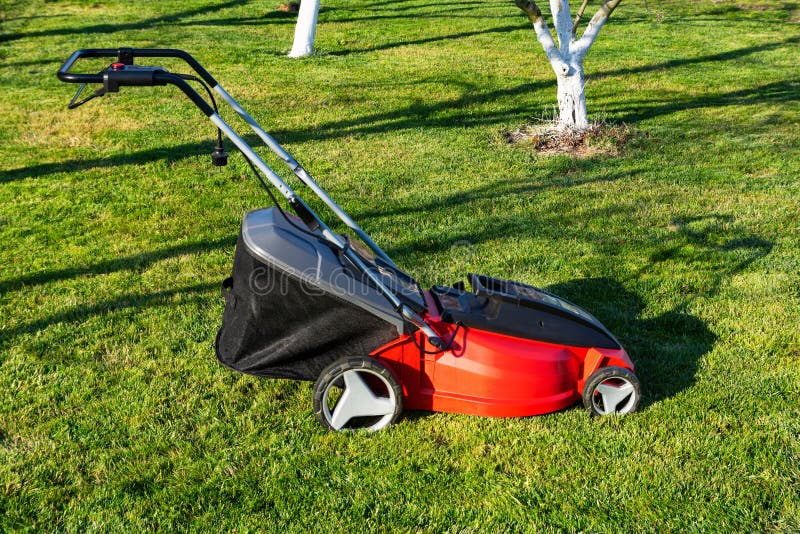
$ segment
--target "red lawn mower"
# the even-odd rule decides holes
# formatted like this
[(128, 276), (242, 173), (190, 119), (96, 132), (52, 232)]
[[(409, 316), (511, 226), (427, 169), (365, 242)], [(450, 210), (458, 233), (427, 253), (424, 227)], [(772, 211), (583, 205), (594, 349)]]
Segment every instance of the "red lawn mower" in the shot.
[[(237, 146), (276, 205), (245, 214), (236, 246), (232, 276), (222, 283), (225, 308), (215, 347), (219, 361), (234, 370), (262, 377), (276, 377), (315, 381), (313, 396), (314, 413), (322, 426), (334, 430), (358, 429), (379, 430), (396, 421), (404, 409), (440, 411), (494, 417), (530, 416), (565, 409), (580, 400), (593, 415), (626, 414), (636, 410), (642, 393), (630, 358), (615, 337), (589, 312), (551, 293), (521, 283), (473, 274), (468, 275), (471, 291), (461, 281), (450, 287), (435, 286), (425, 291), (382, 250), (313, 179), (304, 168), (267, 133), (191, 55), (178, 49), (79, 49), (61, 66), (57, 77), (65, 82), (82, 84), (69, 105), (70, 109), (123, 87), (173, 85), (182, 91), (218, 128), (218, 143), (211, 160), (216, 166), (228, 163), (221, 141), (223, 134)], [(260, 156), (219, 115), (214, 94), (231, 107), (293, 172), (355, 235), (336, 234)], [(177, 58), (187, 63), (195, 74), (176, 74), (159, 67), (136, 65), (135, 58)], [(69, 72), (79, 58), (115, 57), (115, 61), (96, 75)], [(271, 184), (286, 200), (294, 214), (285, 213), (270, 189)], [(101, 85), (92, 95), (78, 100), (86, 84)], [(209, 99), (203, 98), (188, 82), (201, 83)]]

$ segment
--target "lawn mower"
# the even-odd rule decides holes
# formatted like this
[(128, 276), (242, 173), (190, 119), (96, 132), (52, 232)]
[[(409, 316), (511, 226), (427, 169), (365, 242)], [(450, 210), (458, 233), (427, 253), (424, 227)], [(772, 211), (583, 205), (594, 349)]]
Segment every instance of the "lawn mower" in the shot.
[[(400, 268), (277, 141), (267, 133), (189, 53), (173, 49), (78, 49), (57, 71), (60, 81), (82, 84), (68, 106), (73, 109), (93, 99), (129, 87), (172, 85), (181, 90), (217, 127), (217, 144), (211, 158), (214, 165), (227, 164), (223, 134), (239, 149), (275, 205), (249, 212), (243, 218), (234, 255), (232, 275), (221, 284), (226, 306), (214, 347), (219, 361), (233, 370), (258, 376), (314, 381), (313, 402), (315, 416), (326, 429), (382, 429), (396, 421), (404, 409), (450, 412), (493, 417), (531, 416), (564, 409), (580, 401), (594, 415), (625, 414), (637, 409), (641, 393), (630, 357), (610, 331), (586, 310), (549, 292), (522, 283), (469, 273), (470, 291), (463, 282), (422, 290), (414, 278)], [(344, 234), (334, 232), (312, 208), (219, 116), (215, 94), (233, 110), (349, 230)], [(193, 74), (175, 74), (161, 67), (136, 64), (136, 58), (176, 58), (190, 67)], [(114, 57), (114, 61), (97, 73), (69, 72), (78, 59)], [(80, 98), (87, 83), (100, 86), (90, 96)], [(280, 193), (293, 213), (282, 208), (270, 185)], [(207, 94), (203, 97), (189, 82), (200, 84)]]

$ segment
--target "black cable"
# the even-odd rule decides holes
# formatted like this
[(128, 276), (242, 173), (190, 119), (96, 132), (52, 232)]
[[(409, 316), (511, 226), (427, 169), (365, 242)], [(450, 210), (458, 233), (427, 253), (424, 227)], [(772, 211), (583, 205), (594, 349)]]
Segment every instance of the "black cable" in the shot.
[(242, 154), (250, 167), (253, 173), (269, 196), (274, 204), (288, 224), (289, 224), (299, 231), (318, 240), (322, 240), (322, 236), (303, 228), (294, 222), (280, 205), (269, 186), (265, 181), (261, 174), (250, 159), (243, 153)]
[[(212, 106), (215, 112), (218, 113), (218, 108), (217, 103), (212, 91), (205, 82), (205, 81), (193, 75), (189, 74), (178, 74), (179, 77), (185, 80), (190, 81), (194, 81), (200, 83), (205, 90), (209, 97), (212, 103)], [(221, 129), (217, 128), (217, 132), (218, 136), (217, 141), (217, 146), (220, 147), (222, 146), (222, 134)]]
[[(453, 333), (453, 335), (449, 342), (443, 348), (432, 351), (427, 351), (417, 342), (416, 338), (415, 333), (410, 336), (415, 346), (424, 354), (439, 354), (448, 350), (451, 348), (458, 334), (459, 330), (464, 324), (460, 321), (456, 323), (456, 328)], [(406, 324), (412, 324), (406, 320)]]
[(179, 77), (185, 80), (190, 81), (194, 81), (200, 83), (207, 93), (212, 103), (212, 106), (216, 112), (218, 109), (217, 104), (212, 92), (206, 83), (201, 79), (193, 75), (189, 74), (178, 74)]
[[(297, 225), (286, 213), (277, 200), (268, 184), (264, 180), (261, 174), (250, 159), (236, 146), (250, 167), (253, 173), (269, 196), (276, 207), (286, 222), (299, 231), (316, 239), (320, 239), (320, 235), (314, 233)], [(212, 103), (213, 108), (218, 114), (218, 107), (213, 93), (205, 82), (205, 81), (191, 74), (179, 74), (178, 76), (187, 81), (194, 81), (200, 83), (208, 95)], [(222, 144), (222, 131), (217, 127), (218, 135), (218, 147)]]

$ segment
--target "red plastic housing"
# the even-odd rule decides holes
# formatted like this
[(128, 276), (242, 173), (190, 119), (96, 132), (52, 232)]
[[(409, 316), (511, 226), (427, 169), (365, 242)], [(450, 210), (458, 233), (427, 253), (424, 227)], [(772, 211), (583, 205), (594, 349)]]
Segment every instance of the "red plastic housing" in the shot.
[[(581, 398), (585, 381), (597, 369), (608, 366), (618, 366), (634, 371), (634, 366), (624, 349), (616, 350), (565, 346), (514, 337), (461, 326), (449, 350), (434, 354), (424, 354), (419, 347), (428, 352), (437, 351), (420, 332), (415, 333), (416, 342), (406, 334), (371, 353), (392, 370), (404, 389), (404, 408), (496, 417), (515, 417), (548, 413), (569, 407)], [(455, 325), (441, 322), (438, 316), (428, 316), (429, 324), (448, 342), (456, 329)]]

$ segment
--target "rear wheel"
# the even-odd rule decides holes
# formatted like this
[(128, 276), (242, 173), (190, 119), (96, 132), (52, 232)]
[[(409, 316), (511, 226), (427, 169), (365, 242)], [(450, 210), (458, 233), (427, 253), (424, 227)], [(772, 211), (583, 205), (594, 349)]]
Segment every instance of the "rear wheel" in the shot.
[(384, 428), (396, 421), (402, 412), (402, 389), (390, 370), (377, 360), (367, 357), (348, 357), (335, 362), (324, 370), (315, 383), (313, 400), (315, 416), (322, 426), (328, 429), (338, 431), (362, 429), (376, 431)]
[(641, 395), (641, 389), (639, 381), (635, 374), (629, 370), (621, 367), (606, 367), (595, 371), (589, 378), (585, 384), (582, 397), (585, 408), (593, 415), (629, 414), (637, 409)]

